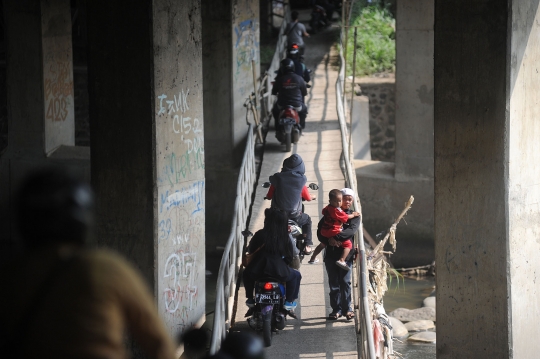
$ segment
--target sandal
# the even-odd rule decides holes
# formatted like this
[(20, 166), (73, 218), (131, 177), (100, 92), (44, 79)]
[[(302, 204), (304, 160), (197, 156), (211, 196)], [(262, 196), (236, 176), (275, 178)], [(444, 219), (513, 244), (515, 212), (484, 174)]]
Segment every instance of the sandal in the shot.
[(352, 320), (351, 319), (355, 318), (355, 313), (351, 311), (352, 312), (348, 312), (346, 315), (346, 319), (348, 320)]
[(330, 313), (328, 318), (331, 320), (337, 320), (338, 318), (342, 317), (342, 314), (338, 312), (333, 312), (331, 313)]

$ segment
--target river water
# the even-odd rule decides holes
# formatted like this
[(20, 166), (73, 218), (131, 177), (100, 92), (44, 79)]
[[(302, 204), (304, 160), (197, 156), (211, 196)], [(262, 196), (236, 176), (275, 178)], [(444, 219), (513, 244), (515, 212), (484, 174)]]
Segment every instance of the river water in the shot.
[[(400, 279), (398, 287), (395, 277), (388, 285), (389, 289), (384, 297), (384, 307), (387, 313), (399, 308), (415, 309), (422, 307), (423, 300), (433, 292), (435, 285), (435, 280), (432, 276), (418, 279), (408, 278)], [(436, 359), (436, 348), (435, 344), (422, 344), (409, 342), (405, 339), (400, 339), (405, 343), (394, 342), (394, 350), (402, 354), (405, 359)]]

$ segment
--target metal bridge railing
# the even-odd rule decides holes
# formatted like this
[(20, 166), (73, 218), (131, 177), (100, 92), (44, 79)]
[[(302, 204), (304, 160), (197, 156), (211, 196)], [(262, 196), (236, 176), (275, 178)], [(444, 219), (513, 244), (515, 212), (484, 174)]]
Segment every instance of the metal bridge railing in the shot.
[[(357, 258), (356, 275), (359, 280), (358, 290), (355, 294), (355, 298), (358, 302), (359, 314), (359, 331), (361, 335), (361, 342), (359, 346), (359, 358), (364, 359), (376, 359), (373, 339), (372, 318), (367, 292), (367, 286), (369, 282), (368, 274), (366, 266), (366, 255), (363, 234), (363, 219), (361, 215), (359, 228), (356, 237), (360, 252)], [(336, 82), (336, 103), (341, 134), (343, 153), (343, 158), (345, 169), (345, 179), (348, 187), (352, 189), (356, 195), (356, 200), (353, 204), (356, 211), (362, 213), (357, 190), (356, 175), (351, 160), (352, 146), (349, 146), (348, 141), (350, 134), (347, 128), (346, 114), (348, 113), (344, 90), (345, 84), (345, 70), (343, 52), (343, 39), (344, 35), (342, 31), (340, 41), (340, 60), (341, 64), (338, 78)]]
[(218, 274), (216, 289), (216, 302), (213, 329), (211, 341), (210, 353), (215, 354), (226, 335), (232, 320), (237, 278), (240, 268), (244, 238), (241, 233), (244, 229), (247, 221), (256, 179), (256, 171), (254, 149), (254, 127), (251, 123), (249, 126), (247, 142), (237, 184), (237, 195), (235, 203), (233, 219), (232, 230), (225, 247)]
[[(214, 354), (219, 350), (221, 343), (225, 337), (233, 319), (233, 311), (237, 281), (240, 268), (244, 239), (241, 232), (246, 228), (256, 179), (256, 171), (254, 149), (255, 145), (254, 132), (254, 127), (251, 123), (248, 130), (248, 136), (237, 185), (237, 195), (234, 210), (232, 229), (226, 245), (224, 251), (218, 274), (216, 289), (216, 299), (213, 328), (210, 346), (210, 354)], [(270, 115), (270, 110), (273, 105), (273, 99), (270, 93), (272, 87), (271, 82), (274, 78), (274, 72), (279, 69), (280, 62), (285, 54), (287, 41), (284, 31), (290, 16), (289, 6), (285, 6), (285, 14), (275, 52), (271, 65), (265, 76), (261, 79), (262, 85), (258, 92), (258, 100), (261, 105), (262, 116)]]

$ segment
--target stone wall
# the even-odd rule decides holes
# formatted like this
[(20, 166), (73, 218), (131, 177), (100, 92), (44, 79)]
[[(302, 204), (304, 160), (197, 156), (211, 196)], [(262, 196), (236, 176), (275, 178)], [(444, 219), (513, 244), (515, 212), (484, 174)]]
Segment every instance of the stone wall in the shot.
[(360, 86), (356, 88), (357, 94), (369, 97), (370, 126), (371, 159), (381, 161), (395, 161), (395, 84), (395, 78), (391, 77), (387, 78), (361, 78), (354, 82)]

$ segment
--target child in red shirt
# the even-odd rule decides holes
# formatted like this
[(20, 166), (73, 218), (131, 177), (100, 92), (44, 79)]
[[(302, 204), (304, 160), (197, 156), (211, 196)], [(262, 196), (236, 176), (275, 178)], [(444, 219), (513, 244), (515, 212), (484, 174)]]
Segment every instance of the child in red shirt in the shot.
[[(347, 222), (350, 219), (360, 215), (357, 211), (349, 215), (341, 209), (342, 195), (341, 190), (334, 189), (329, 192), (329, 200), (330, 204), (324, 208), (323, 207), (322, 213), (324, 216), (324, 221), (320, 231), (322, 236), (328, 238), (333, 237), (341, 232), (343, 224)], [(350, 270), (345, 261), (346, 258), (353, 246), (351, 240), (346, 240), (342, 242), (343, 252), (341, 258), (335, 263), (341, 268), (345, 270)], [(313, 264), (317, 262), (316, 257), (326, 246), (326, 244), (321, 242), (317, 247), (308, 263)]]

